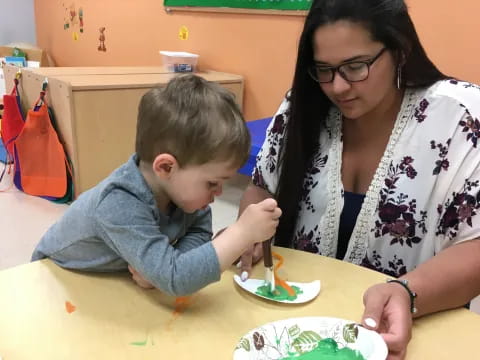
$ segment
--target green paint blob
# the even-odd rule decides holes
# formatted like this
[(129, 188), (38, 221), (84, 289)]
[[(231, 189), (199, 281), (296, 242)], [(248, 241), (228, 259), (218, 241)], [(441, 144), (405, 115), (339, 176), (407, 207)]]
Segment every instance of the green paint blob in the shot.
[(365, 360), (364, 358), (358, 350), (353, 350), (346, 347), (339, 349), (336, 341), (330, 338), (328, 338), (319, 341), (316, 348), (309, 352), (300, 355), (294, 354), (281, 360), (316, 360), (320, 359), (325, 360)]
[(257, 294), (264, 297), (275, 300), (287, 300), (292, 301), (296, 299), (298, 294), (302, 294), (303, 292), (300, 288), (296, 286), (292, 286), (293, 291), (294, 289), (295, 295), (289, 295), (286, 289), (278, 285), (276, 287), (276, 294), (272, 294), (268, 285), (264, 285), (259, 287), (258, 286), (256, 293)]
[(148, 337), (145, 341), (133, 342), (130, 343), (130, 345), (141, 346), (146, 346), (148, 339)]

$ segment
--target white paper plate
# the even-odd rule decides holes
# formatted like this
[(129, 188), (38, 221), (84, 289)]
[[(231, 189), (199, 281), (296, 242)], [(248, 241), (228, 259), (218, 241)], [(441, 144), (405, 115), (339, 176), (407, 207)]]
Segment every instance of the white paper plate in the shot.
[(287, 280), (287, 284), (291, 286), (295, 286), (301, 289), (302, 293), (297, 295), (297, 298), (294, 300), (282, 300), (272, 299), (261, 295), (256, 293), (257, 289), (265, 284), (265, 281), (262, 279), (247, 279), (246, 281), (242, 281), (238, 275), (234, 275), (234, 281), (243, 289), (257, 296), (273, 301), (285, 303), (304, 303), (312, 300), (319, 294), (321, 286), (320, 281), (318, 280), (309, 283), (289, 282)]
[(233, 355), (233, 360), (280, 360), (301, 352), (307, 352), (312, 350), (321, 339), (332, 338), (337, 342), (339, 348), (348, 347), (354, 350), (358, 350), (366, 360), (385, 360), (388, 354), (388, 349), (382, 337), (377, 333), (359, 326), (355, 322), (342, 319), (326, 317), (304, 317), (300, 318), (292, 318), (268, 323), (250, 331), (239, 340)]

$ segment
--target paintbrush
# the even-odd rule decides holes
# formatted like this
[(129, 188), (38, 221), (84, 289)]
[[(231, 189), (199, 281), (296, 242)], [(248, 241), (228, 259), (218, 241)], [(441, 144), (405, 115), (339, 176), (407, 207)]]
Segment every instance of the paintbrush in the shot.
[(265, 269), (265, 282), (269, 289), (272, 294), (276, 294), (275, 279), (273, 266), (273, 262), (271, 246), (271, 239), (262, 242), (263, 252), (263, 258)]

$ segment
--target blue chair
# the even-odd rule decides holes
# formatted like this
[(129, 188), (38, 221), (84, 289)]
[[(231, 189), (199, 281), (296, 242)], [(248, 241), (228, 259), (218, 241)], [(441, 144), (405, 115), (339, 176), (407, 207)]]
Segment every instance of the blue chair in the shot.
[(256, 162), (256, 157), (262, 146), (265, 139), (266, 134), (266, 130), (272, 119), (271, 117), (252, 121), (246, 123), (251, 135), (251, 147), (249, 157), (246, 163), (243, 167), (238, 170), (239, 173), (246, 175), (251, 176), (254, 167)]

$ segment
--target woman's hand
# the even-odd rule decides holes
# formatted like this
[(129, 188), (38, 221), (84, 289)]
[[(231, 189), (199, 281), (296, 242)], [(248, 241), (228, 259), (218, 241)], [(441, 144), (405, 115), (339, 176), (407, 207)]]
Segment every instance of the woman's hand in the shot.
[(237, 263), (237, 267), (241, 268), (241, 278), (244, 282), (248, 278), (251, 272), (252, 268), (258, 261), (262, 259), (263, 255), (263, 250), (262, 243), (257, 243), (248, 248), (241, 257), (239, 262)]
[(136, 283), (139, 286), (146, 289), (153, 289), (154, 287), (150, 282), (145, 279), (144, 278), (141, 274), (137, 272), (134, 268), (129, 265), (128, 264), (128, 269), (131, 274), (132, 274), (132, 278)]
[(384, 338), (389, 350), (388, 360), (403, 360), (406, 355), (407, 346), (411, 338), (412, 326), (412, 315), (410, 309), (410, 298), (408, 293), (401, 285), (394, 283), (386, 283), (382, 284), (377, 284), (369, 288), (364, 294), (363, 300), (365, 307), (362, 323), (367, 328), (377, 331)]

